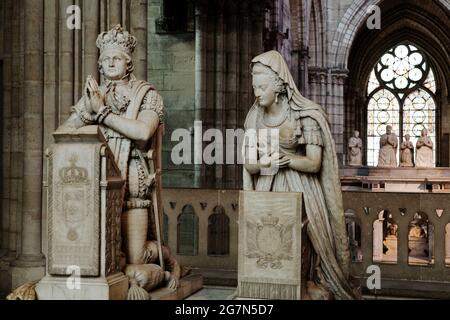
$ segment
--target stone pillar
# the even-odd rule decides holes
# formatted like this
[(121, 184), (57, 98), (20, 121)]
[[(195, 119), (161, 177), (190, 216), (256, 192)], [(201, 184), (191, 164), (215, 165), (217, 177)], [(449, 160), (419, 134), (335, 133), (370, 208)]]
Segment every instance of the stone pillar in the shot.
[(131, 1), (129, 12), (130, 18), (130, 28), (129, 32), (134, 35), (137, 39), (137, 45), (136, 49), (134, 53), (135, 76), (139, 79), (147, 80), (147, 0), (141, 0), (139, 1)]
[(19, 232), (18, 227), (18, 216), (21, 211), (20, 207), (21, 189), (22, 164), (21, 141), (20, 137), (22, 100), (21, 95), (22, 78), (21, 69), (21, 58), (22, 54), (21, 49), (21, 28), (20, 15), (21, 7), (19, 2), (12, 1), (11, 20), (12, 42), (12, 54), (11, 65), (12, 69), (11, 98), (11, 113), (10, 111), (11, 125), (10, 152), (10, 187), (9, 191), (10, 195), (9, 214), (9, 230), (8, 253), (5, 259), (10, 262), (14, 260), (17, 256), (18, 241), (17, 236)]
[[(195, 14), (195, 87), (195, 114), (194, 116), (196, 121), (202, 121), (202, 111), (205, 106), (206, 108), (206, 88), (205, 83), (206, 73), (205, 75), (206, 61), (205, 38), (207, 35), (205, 34), (207, 25), (206, 21), (207, 19), (205, 8), (201, 7), (199, 3), (196, 3)], [(194, 162), (194, 178), (193, 185), (196, 187), (200, 186), (201, 180), (201, 165)], [(201, 141), (197, 147), (200, 148), (202, 147)]]
[[(58, 19), (59, 13), (57, 5), (58, 0), (46, 0), (44, 3), (44, 22), (44, 72), (44, 107), (43, 148), (45, 151), (53, 142), (52, 132), (55, 130), (58, 122), (58, 99), (59, 95), (58, 84), (58, 73), (54, 71), (58, 63), (58, 42), (59, 37), (58, 32)], [(43, 207), (42, 218), (42, 228), (43, 242), (42, 240), (43, 253), (47, 251), (47, 238), (45, 230), (47, 229), (47, 202), (46, 198), (47, 190), (48, 189), (44, 188), (42, 198)], [(43, 170), (43, 177), (47, 176), (46, 166), (44, 163)]]
[(44, 0), (39, 0), (24, 2), (25, 27), (24, 38), (25, 65), (24, 80), (24, 149), (28, 151), (24, 153), (23, 184), (23, 205), (21, 253), (17, 261), (14, 261), (12, 271), (12, 287), (14, 288), (28, 281), (40, 279), (44, 274), (45, 261), (41, 248), (42, 180), (43, 154), (43, 63), (43, 44)]
[[(239, 53), (239, 68), (237, 76), (237, 81), (239, 89), (238, 103), (237, 107), (238, 127), (242, 128), (248, 111), (251, 107), (253, 99), (254, 99), (251, 80), (251, 72), (249, 68), (252, 57), (250, 53), (250, 45), (249, 43), (252, 36), (250, 29), (250, 18), (251, 14), (248, 9), (248, 2), (242, 2), (239, 8), (238, 16), (240, 17), (239, 23), (241, 27), (236, 31), (240, 34), (238, 35)], [(242, 188), (240, 184), (237, 188)]]
[(3, 138), (2, 155), (3, 159), (2, 168), (3, 173), (2, 190), (3, 197), (2, 200), (2, 236), (1, 240), (0, 257), (7, 253), (9, 246), (9, 229), (10, 193), (10, 188), (11, 146), (11, 102), (12, 56), (12, 29), (10, 16), (12, 18), (12, 1), (5, 1), (3, 11), (4, 17), (7, 18), (2, 23), (4, 28), (3, 43), (3, 76), (3, 103)]
[(383, 260), (383, 224), (381, 220), (378, 220), (374, 222), (373, 227), (373, 261), (375, 262), (379, 262)]
[[(324, 90), (326, 93), (327, 74), (327, 70), (323, 68), (317, 67), (312, 67), (310, 66), (308, 70), (308, 81), (310, 89), (309, 94), (310, 92), (309, 99), (319, 104), (326, 110), (325, 97), (321, 94)], [(325, 89), (322, 88), (325, 87)]]
[(299, 89), (302, 95), (309, 98), (308, 70), (309, 60), (308, 48), (304, 48), (300, 50), (293, 53), (297, 55), (298, 65), (297, 64), (298, 72), (298, 79)]
[(240, 121), (238, 117), (238, 109), (239, 93), (240, 89), (237, 85), (240, 74), (239, 67), (239, 40), (240, 28), (238, 6), (230, 4), (232, 8), (226, 24), (226, 40), (225, 45), (228, 49), (224, 59), (225, 66), (224, 75), (225, 90), (224, 94), (226, 103), (225, 101), (223, 108), (223, 117), (226, 121), (223, 125), (224, 145), (225, 147), (223, 151), (224, 163), (222, 167), (223, 177), (221, 187), (228, 189), (238, 187), (237, 182), (242, 175), (240, 168), (233, 160), (233, 165), (226, 165), (228, 158), (233, 159), (237, 159), (236, 153), (241, 151), (235, 145), (235, 138), (231, 139), (226, 134), (226, 129), (232, 129), (241, 128)]
[(107, 3), (108, 30), (118, 24), (120, 24), (124, 27), (127, 27), (123, 25), (122, 25), (124, 21), (123, 20), (123, 15), (122, 17), (123, 9), (123, 5), (124, 1), (122, 0), (108, 0)]
[(100, 8), (98, 0), (93, 1), (91, 0), (83, 0), (83, 33), (84, 51), (82, 57), (83, 61), (83, 65), (82, 84), (84, 87), (84, 82), (87, 76), (87, 75), (91, 75), (98, 79), (98, 50), (96, 46), (96, 39), (99, 32), (99, 17), (100, 13), (99, 8)]
[[(219, 2), (220, 4), (218, 10), (216, 19), (215, 50), (215, 83), (215, 95), (214, 99), (215, 110), (210, 114), (215, 116), (215, 128), (220, 130), (221, 132), (225, 132), (226, 123), (225, 112), (225, 105), (226, 101), (225, 92), (226, 88), (225, 86), (226, 72), (225, 67), (227, 51), (228, 48), (225, 47), (226, 37), (226, 27), (225, 25), (230, 15), (224, 16), (224, 2)], [(214, 169), (215, 183), (211, 185), (208, 181), (208, 177), (204, 177), (204, 185), (208, 187), (219, 188), (223, 188), (222, 184), (223, 180), (223, 165), (215, 164)]]
[(12, 16), (13, 4), (12, 0), (8, 0), (3, 2), (3, 14), (1, 23), (3, 27), (3, 76), (3, 108), (2, 112), (3, 132), (3, 141), (2, 156), (3, 160), (2, 191), (2, 208), (1, 217), (2, 233), (0, 253), (0, 300), (9, 293), (11, 285), (11, 278), (8, 257), (7, 255), (9, 250), (10, 204), (11, 162), (11, 104), (12, 82), (12, 26)]
[(344, 95), (344, 88), (348, 74), (348, 70), (331, 70), (331, 84), (330, 82), (331, 91), (330, 89), (331, 94), (330, 99), (328, 102), (329, 115), (330, 117), (332, 134), (335, 141), (336, 147), (336, 151), (338, 155), (339, 164), (343, 165), (344, 154), (346, 154), (346, 150), (345, 146), (346, 141), (344, 141), (344, 110), (345, 106)]
[(58, 125), (63, 122), (69, 117), (70, 109), (74, 104), (74, 81), (75, 77), (74, 64), (74, 30), (69, 30), (66, 25), (66, 20), (61, 18), (66, 16), (66, 8), (72, 4), (72, 0), (60, 0), (59, 9), (59, 38), (57, 39), (59, 44), (59, 65), (57, 66), (58, 76), (57, 82), (58, 98), (57, 112), (58, 120)]

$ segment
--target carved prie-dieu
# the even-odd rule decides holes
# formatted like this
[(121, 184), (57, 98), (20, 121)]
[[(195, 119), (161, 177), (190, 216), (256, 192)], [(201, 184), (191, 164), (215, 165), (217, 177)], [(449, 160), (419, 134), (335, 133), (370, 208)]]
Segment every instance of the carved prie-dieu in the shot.
[(49, 218), (48, 225), (49, 235), (48, 239), (49, 247), (48, 265), (49, 275), (66, 275), (68, 266), (76, 265), (80, 267), (81, 276), (96, 276), (100, 275), (99, 262), (99, 227), (100, 223), (99, 208), (99, 181), (98, 177), (100, 169), (100, 145), (88, 145), (78, 144), (69, 150), (66, 146), (56, 145), (49, 154), (49, 197), (48, 212)]

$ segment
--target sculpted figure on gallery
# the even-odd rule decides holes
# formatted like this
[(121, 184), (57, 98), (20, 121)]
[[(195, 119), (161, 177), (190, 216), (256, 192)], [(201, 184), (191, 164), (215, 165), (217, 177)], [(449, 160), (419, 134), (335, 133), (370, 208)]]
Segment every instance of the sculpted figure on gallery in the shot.
[(428, 130), (424, 128), (421, 132), (421, 137), (417, 140), (416, 147), (417, 151), (416, 152), (416, 167), (424, 167), (429, 168), (434, 167), (433, 162), (433, 143), (431, 139), (428, 135)]
[(381, 136), (380, 141), (380, 146), (378, 162), (378, 167), (397, 167), (397, 156), (398, 138), (396, 134), (392, 132), (392, 126), (387, 125), (385, 134)]
[[(145, 245), (147, 240), (158, 240), (158, 233), (161, 233), (161, 217), (162, 211), (160, 195), (160, 167), (161, 145), (164, 115), (162, 98), (150, 83), (136, 79), (133, 73), (134, 68), (131, 56), (136, 46), (136, 38), (117, 25), (108, 32), (104, 32), (98, 36), (97, 46), (100, 50), (98, 65), (102, 80), (100, 84), (91, 76), (87, 78), (82, 98), (72, 109), (71, 117), (57, 130), (71, 130), (90, 125), (98, 125), (114, 155), (116, 163), (126, 184), (122, 223), (123, 250), (125, 254), (127, 265), (145, 265)], [(178, 286), (179, 272), (173, 272), (169, 278), (160, 268), (142, 268), (140, 272), (154, 272), (147, 277), (157, 281), (169, 280), (167, 285), (174, 289)], [(132, 278), (137, 276), (135, 271), (128, 275), (131, 284), (137, 284)], [(132, 297), (140, 296), (134, 293)], [(152, 288), (158, 284), (153, 283)], [(150, 287), (139, 284), (143, 287)]]
[(350, 138), (348, 144), (348, 148), (349, 166), (362, 166), (362, 140), (359, 136), (359, 131), (355, 130), (354, 132), (354, 136)]
[[(307, 253), (302, 254), (302, 260), (306, 259), (310, 260), (307, 288), (305, 299), (350, 299), (359, 298), (359, 292), (350, 285), (349, 267), (350, 257), (342, 200), (341, 187), (338, 175), (338, 163), (333, 139), (330, 130), (326, 114), (320, 106), (303, 97), (298, 90), (283, 57), (276, 51), (270, 51), (253, 58), (252, 65), (253, 86), (256, 101), (249, 111), (245, 123), (245, 130), (275, 129), (279, 131), (279, 152), (264, 155), (264, 150), (258, 149), (258, 159), (254, 163), (245, 158), (244, 175), (244, 190), (270, 192), (303, 192), (305, 208), (308, 221), (306, 226), (308, 238)], [(262, 172), (267, 165), (279, 168), (271, 174)], [(264, 143), (258, 139), (259, 147)]]
[(406, 133), (405, 137), (405, 141), (402, 142), (400, 148), (400, 167), (413, 167), (414, 165), (413, 158), (414, 148), (413, 144), (410, 140), (410, 135)]

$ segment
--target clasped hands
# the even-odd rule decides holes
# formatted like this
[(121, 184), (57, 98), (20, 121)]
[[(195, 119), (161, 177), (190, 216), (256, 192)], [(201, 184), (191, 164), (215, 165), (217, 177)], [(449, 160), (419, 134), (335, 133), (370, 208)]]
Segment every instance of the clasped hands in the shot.
[(286, 153), (274, 151), (269, 151), (266, 155), (262, 156), (260, 160), (260, 166), (263, 168), (267, 168), (272, 167), (283, 168), (288, 167), (291, 162), (295, 156), (286, 154)]
[(267, 150), (267, 148), (262, 148), (258, 146), (258, 152), (262, 155), (258, 163), (259, 169), (264, 168), (282, 168), (291, 167), (294, 163), (297, 160), (298, 156), (291, 154), (286, 153), (281, 150)]
[(432, 139), (425, 139), (421, 141), (419, 140), (417, 143), (417, 147), (418, 149), (422, 147), (422, 146), (426, 146), (430, 148), (433, 148), (433, 144), (431, 140)]
[(98, 115), (105, 106), (105, 99), (104, 95), (101, 91), (97, 82), (90, 74), (87, 78), (84, 90), (84, 94), (87, 96), (88, 100), (86, 104), (87, 110), (90, 114), (94, 113)]

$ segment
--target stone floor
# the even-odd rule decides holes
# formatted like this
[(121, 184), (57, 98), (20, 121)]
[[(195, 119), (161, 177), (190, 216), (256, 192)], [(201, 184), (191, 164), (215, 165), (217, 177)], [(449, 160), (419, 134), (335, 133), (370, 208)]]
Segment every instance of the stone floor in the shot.
[(204, 287), (204, 288), (188, 298), (185, 300), (232, 300), (233, 297), (235, 292), (236, 292), (236, 288), (232, 287), (205, 286)]
[[(185, 300), (233, 300), (235, 292), (236, 292), (236, 288), (232, 287), (207, 286), (206, 286), (204, 288)], [(407, 297), (401, 297), (383, 296), (363, 295), (362, 299), (365, 300), (425, 300), (423, 299), (418, 299)]]

